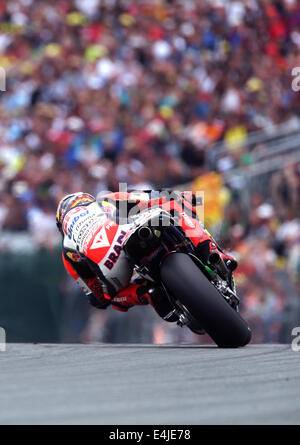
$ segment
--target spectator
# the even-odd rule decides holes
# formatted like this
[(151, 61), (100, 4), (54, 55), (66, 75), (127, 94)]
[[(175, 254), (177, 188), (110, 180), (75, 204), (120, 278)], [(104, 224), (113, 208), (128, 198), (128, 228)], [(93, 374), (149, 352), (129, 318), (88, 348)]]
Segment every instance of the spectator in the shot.
[[(286, 297), (277, 283), (276, 272), (277, 262), (284, 261), (293, 280), (298, 276), (300, 187), (299, 163), (291, 161), (271, 179), (271, 196), (246, 195), (243, 169), (252, 161), (252, 154), (243, 145), (250, 133), (285, 122), (291, 126), (299, 125), (298, 94), (291, 89), (290, 71), (299, 64), (300, 6), (296, 0), (280, 0), (273, 2), (258, 0), (164, 0), (156, 1), (80, 0), (47, 2), (43, 0), (5, 0), (0, 3), (0, 64), (7, 72), (7, 90), (0, 93), (0, 231), (8, 236), (31, 236), (27, 247), (53, 249), (59, 240), (54, 223), (54, 214), (58, 200), (65, 194), (84, 190), (95, 195), (104, 190), (116, 190), (121, 181), (134, 188), (169, 187), (189, 183), (211, 169), (207, 159), (213, 145), (219, 142), (225, 143), (225, 151), (217, 163), (217, 169), (226, 182), (226, 173), (234, 167), (241, 167), (227, 186), (222, 236), (224, 244), (232, 248), (239, 258), (241, 264), (237, 276), (245, 310), (265, 326), (277, 324), (279, 311)], [(271, 337), (262, 326), (262, 339), (274, 340), (279, 329), (271, 327)], [(1, 251), (21, 243), (10, 243), (3, 235), (0, 244)], [(266, 146), (258, 144), (253, 151), (267, 150)]]

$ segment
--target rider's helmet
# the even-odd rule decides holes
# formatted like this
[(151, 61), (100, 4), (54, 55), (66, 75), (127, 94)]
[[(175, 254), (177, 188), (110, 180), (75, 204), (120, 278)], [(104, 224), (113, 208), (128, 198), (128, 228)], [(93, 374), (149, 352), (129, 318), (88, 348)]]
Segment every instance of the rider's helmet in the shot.
[(96, 199), (91, 195), (87, 193), (79, 192), (80, 193), (69, 194), (62, 198), (58, 205), (56, 215), (56, 224), (61, 234), (63, 235), (63, 222), (64, 218), (68, 211), (76, 207), (81, 206), (86, 206), (96, 201)]

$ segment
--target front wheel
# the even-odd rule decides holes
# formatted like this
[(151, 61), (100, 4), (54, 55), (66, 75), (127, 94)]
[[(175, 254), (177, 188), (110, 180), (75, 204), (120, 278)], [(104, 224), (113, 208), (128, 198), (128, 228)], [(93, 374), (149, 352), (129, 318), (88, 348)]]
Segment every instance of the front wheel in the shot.
[(174, 298), (182, 303), (199, 323), (219, 347), (229, 347), (233, 348), (243, 346), (249, 343), (251, 339), (251, 331), (248, 325), (234, 309), (228, 304), (220, 293), (210, 282), (189, 256), (183, 253), (172, 253), (167, 256), (161, 267), (161, 278), (163, 283)]

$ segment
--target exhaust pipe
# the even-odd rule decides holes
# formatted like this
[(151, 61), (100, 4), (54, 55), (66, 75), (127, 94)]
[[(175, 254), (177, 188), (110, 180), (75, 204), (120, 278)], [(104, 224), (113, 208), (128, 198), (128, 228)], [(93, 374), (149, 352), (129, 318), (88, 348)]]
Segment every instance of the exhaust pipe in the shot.
[(211, 253), (209, 256), (209, 262), (216, 267), (219, 273), (225, 277), (227, 277), (229, 272), (227, 267), (223, 259), (219, 254), (220, 253), (214, 252), (216, 253)]
[(145, 226), (138, 228), (138, 236), (141, 241), (148, 241), (153, 238), (153, 234), (150, 228), (146, 226)]

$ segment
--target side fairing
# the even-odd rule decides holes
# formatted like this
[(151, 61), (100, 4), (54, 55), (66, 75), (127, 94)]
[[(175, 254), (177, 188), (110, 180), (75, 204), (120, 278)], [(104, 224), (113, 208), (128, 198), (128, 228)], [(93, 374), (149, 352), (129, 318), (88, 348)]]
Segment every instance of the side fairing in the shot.
[(132, 225), (119, 225), (109, 219), (106, 224), (102, 225), (88, 235), (85, 240), (83, 246), (83, 253), (95, 263), (98, 265), (102, 273), (115, 289), (117, 291), (125, 287), (129, 284), (132, 273), (132, 268), (122, 248), (123, 243), (126, 236)]

